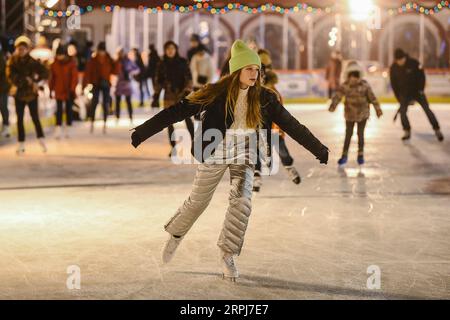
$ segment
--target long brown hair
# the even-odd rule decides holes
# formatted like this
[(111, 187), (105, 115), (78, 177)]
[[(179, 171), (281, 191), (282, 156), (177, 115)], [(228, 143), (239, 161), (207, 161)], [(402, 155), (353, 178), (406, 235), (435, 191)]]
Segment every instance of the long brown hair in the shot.
[[(223, 77), (215, 83), (209, 84), (197, 91), (193, 92), (187, 96), (188, 101), (192, 103), (201, 105), (202, 107), (206, 107), (211, 104), (221, 95), (226, 93), (225, 116), (225, 121), (229, 111), (234, 120), (234, 110), (238, 97), (240, 86), (240, 69), (232, 74)], [(258, 77), (255, 85), (250, 87), (247, 94), (247, 104), (248, 106), (246, 119), (246, 123), (249, 128), (255, 129), (262, 126), (262, 119), (260, 101), (261, 84), (260, 77), (260, 72), (258, 72)]]

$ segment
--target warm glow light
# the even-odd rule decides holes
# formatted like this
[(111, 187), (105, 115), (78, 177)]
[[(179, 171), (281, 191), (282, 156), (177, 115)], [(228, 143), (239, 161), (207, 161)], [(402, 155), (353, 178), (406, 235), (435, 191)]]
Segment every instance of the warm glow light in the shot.
[(359, 21), (363, 21), (369, 19), (370, 15), (372, 14), (375, 8), (373, 1), (374, 0), (348, 0), (348, 4), (350, 11), (350, 15), (352, 19)]
[(46, 7), (48, 8), (52, 8), (53, 6), (59, 2), (59, 0), (48, 0), (46, 3)]

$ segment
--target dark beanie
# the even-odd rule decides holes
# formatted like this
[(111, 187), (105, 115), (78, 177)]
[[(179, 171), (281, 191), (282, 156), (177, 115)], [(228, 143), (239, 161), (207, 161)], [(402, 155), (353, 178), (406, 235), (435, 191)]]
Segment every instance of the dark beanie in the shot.
[(65, 46), (61, 45), (59, 45), (56, 50), (56, 55), (67, 55), (67, 48)]
[(97, 50), (106, 51), (106, 43), (103, 41), (99, 43), (97, 47)]
[(394, 53), (394, 56), (395, 60), (401, 59), (405, 57), (406, 57), (406, 53), (402, 50), (403, 49), (397, 48)]
[(200, 36), (197, 34), (192, 34), (190, 38), (190, 41), (195, 41), (200, 43), (201, 41)]

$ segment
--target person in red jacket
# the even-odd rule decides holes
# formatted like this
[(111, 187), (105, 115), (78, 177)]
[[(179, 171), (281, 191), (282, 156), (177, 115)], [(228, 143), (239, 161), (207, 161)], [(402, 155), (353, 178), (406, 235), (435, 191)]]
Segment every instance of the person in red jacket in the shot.
[(56, 58), (52, 65), (51, 64), (49, 86), (53, 96), (56, 100), (57, 104), (56, 119), (56, 124), (55, 135), (56, 139), (60, 139), (62, 135), (62, 120), (64, 111), (63, 108), (65, 103), (66, 125), (66, 137), (68, 137), (69, 133), (68, 131), (72, 124), (72, 107), (75, 96), (75, 91), (78, 80), (78, 73), (76, 63), (72, 58), (68, 56), (66, 47), (58, 46), (56, 53)]
[(91, 133), (93, 132), (94, 126), (96, 108), (99, 101), (100, 92), (102, 95), (103, 117), (104, 122), (103, 133), (106, 133), (106, 123), (111, 101), (110, 90), (111, 85), (110, 80), (111, 76), (114, 72), (115, 68), (113, 60), (106, 50), (106, 46), (105, 42), (100, 42), (98, 45), (97, 50), (87, 64), (85, 74), (83, 81), (83, 88), (88, 84), (92, 84), (93, 88), (93, 93), (92, 106), (90, 111), (91, 125)]

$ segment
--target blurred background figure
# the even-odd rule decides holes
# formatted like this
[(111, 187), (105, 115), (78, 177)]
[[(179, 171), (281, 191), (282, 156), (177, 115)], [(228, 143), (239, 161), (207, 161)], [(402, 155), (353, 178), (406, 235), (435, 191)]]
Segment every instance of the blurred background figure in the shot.
[(64, 128), (62, 125), (63, 117), (64, 113), (66, 118), (65, 136), (67, 139), (70, 135), (70, 130), (73, 118), (72, 109), (76, 94), (76, 87), (78, 83), (78, 75), (77, 66), (75, 58), (68, 55), (67, 47), (60, 44), (56, 51), (56, 57), (50, 68), (50, 75), (49, 86), (51, 93), (51, 97), (55, 98), (57, 103), (56, 118), (55, 138), (60, 139), (63, 135)]
[(9, 84), (6, 75), (6, 53), (1, 46), (0, 49), (0, 113), (2, 117), (2, 125), (0, 135), (5, 138), (10, 138), (10, 130), (8, 100)]
[(190, 38), (190, 47), (187, 53), (187, 58), (189, 63), (190, 62), (195, 54), (200, 50), (204, 50), (209, 53), (209, 52), (205, 45), (203, 44), (202, 44), (200, 36), (197, 34), (192, 34)]
[(38, 106), (38, 82), (44, 79), (48, 78), (48, 71), (45, 65), (44, 65), (30, 56), (30, 51), (32, 44), (30, 39), (25, 36), (19, 36), (15, 42), (15, 52), (8, 61), (6, 71), (7, 78), (13, 87), (10, 92), (14, 97), (17, 116), (18, 139), (19, 145), (17, 149), (17, 155), (25, 153), (25, 136), (24, 117), (25, 107), (28, 105), (30, 113), (36, 132), (38, 140), (43, 152), (48, 151), (44, 139), (44, 134), (39, 117)]
[(134, 63), (138, 66), (139, 70), (139, 72), (135, 74), (134, 75), (134, 79), (138, 82), (139, 86), (140, 100), (139, 107), (143, 107), (144, 106), (144, 102), (145, 94), (150, 97), (150, 94), (147, 82), (147, 75), (146, 68), (144, 63), (140, 52), (138, 48), (133, 48), (132, 51), (133, 55), (132, 55)]
[(156, 72), (158, 65), (159, 64), (161, 60), (157, 51), (153, 43), (149, 47), (149, 53), (147, 71), (147, 78), (150, 78), (152, 83), (153, 91), (153, 95), (151, 105), (152, 108), (159, 108), (159, 103), (160, 93), (161, 89), (159, 88), (158, 87), (156, 79)]
[(83, 88), (90, 84), (93, 86), (93, 96), (89, 114), (90, 114), (91, 123), (90, 132), (93, 133), (94, 129), (95, 114), (100, 94), (102, 94), (103, 120), (104, 121), (103, 128), (103, 133), (106, 134), (107, 120), (111, 101), (110, 94), (110, 86), (111, 88), (110, 78), (114, 71), (114, 62), (110, 55), (106, 51), (106, 46), (105, 42), (100, 42), (97, 47), (96, 51), (88, 62), (86, 68), (85, 75), (83, 79)]
[[(164, 91), (164, 108), (167, 108), (176, 103), (192, 91), (192, 78), (188, 62), (186, 59), (179, 56), (178, 47), (176, 43), (172, 41), (167, 41), (164, 45), (164, 55), (162, 60), (157, 69), (157, 83)], [(170, 157), (174, 151), (176, 143), (172, 138), (174, 131), (173, 125), (168, 126), (169, 139), (172, 149), (168, 156)], [(187, 118), (185, 121), (192, 140), (194, 137), (194, 126), (191, 119)]]
[(193, 89), (196, 90), (204, 85), (213, 81), (215, 69), (213, 65), (212, 57), (210, 55), (204, 47), (200, 47), (194, 55), (191, 60), (190, 64), (190, 68), (192, 76), (193, 82)]
[(124, 51), (123, 48), (117, 48), (117, 56), (115, 62), (115, 72), (117, 75), (117, 81), (115, 91), (115, 95), (116, 99), (115, 104), (115, 111), (117, 124), (120, 118), (121, 101), (121, 97), (124, 96), (126, 103), (129, 117), (130, 121), (130, 125), (132, 125), (133, 117), (133, 112), (131, 98), (133, 91), (132, 92), (131, 78), (135, 73), (139, 73), (140, 71), (139, 67), (132, 61)]
[(328, 98), (331, 99), (339, 86), (340, 79), (342, 67), (342, 57), (339, 51), (332, 51), (330, 58), (326, 67), (326, 73), (325, 78), (328, 84)]

